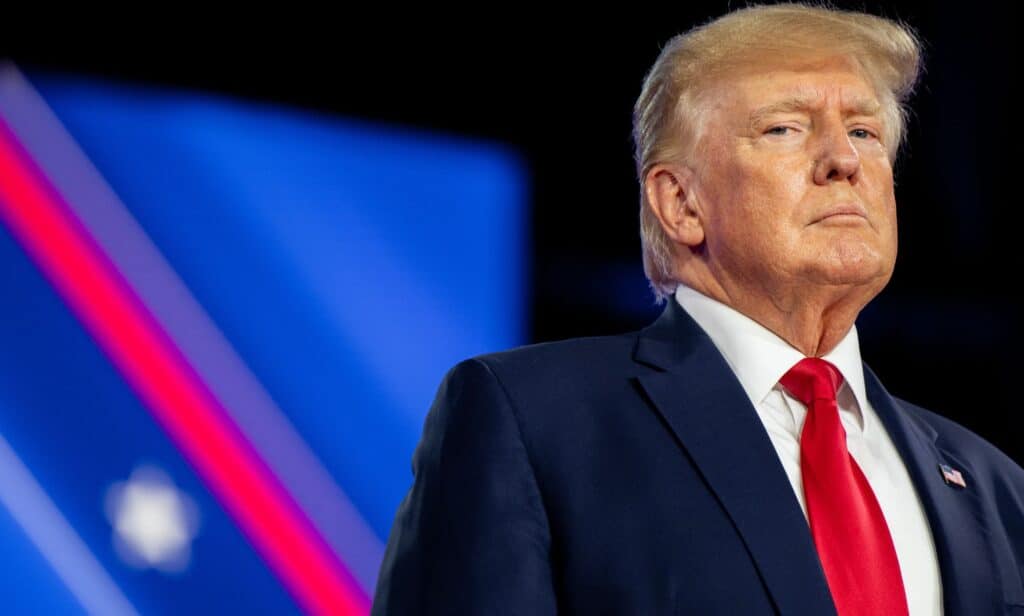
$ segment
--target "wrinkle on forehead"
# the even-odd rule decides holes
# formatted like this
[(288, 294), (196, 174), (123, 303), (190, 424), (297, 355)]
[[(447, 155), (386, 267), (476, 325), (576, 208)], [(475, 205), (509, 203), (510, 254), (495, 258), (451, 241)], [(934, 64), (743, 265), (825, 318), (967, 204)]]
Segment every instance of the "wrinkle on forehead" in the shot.
[[(706, 81), (701, 89), (710, 99), (723, 98), (726, 91), (733, 90), (736, 85), (754, 78), (770, 80), (774, 77), (786, 74), (792, 75), (822, 73), (839, 73), (844, 72), (858, 77), (877, 104), (878, 84), (874, 83), (870, 73), (856, 57), (842, 55), (832, 56), (762, 57), (751, 57), (747, 61), (733, 65), (730, 69), (717, 72)], [(797, 82), (789, 94), (794, 98), (804, 98), (809, 100), (824, 96), (824, 92), (809, 86), (803, 87)]]
[[(752, 126), (771, 114), (790, 112), (812, 112), (820, 110), (837, 98), (843, 117), (864, 116), (881, 118), (883, 109), (875, 87), (864, 72), (858, 69), (856, 64), (847, 62), (842, 64), (832, 63), (799, 64), (769, 63), (724, 75), (707, 89), (707, 109), (722, 112), (732, 116), (733, 121), (740, 120)], [(829, 73), (839, 76), (846, 74), (854, 79), (837, 78), (833, 83), (822, 84), (818, 79), (813, 85), (799, 79), (803, 75), (810, 77)]]
[[(757, 125), (766, 117), (774, 114), (801, 111), (817, 111), (823, 108), (827, 103), (828, 93), (819, 89), (805, 88), (799, 88), (782, 99), (755, 109), (750, 113), (749, 122), (751, 126)], [(840, 90), (842, 113), (844, 117), (855, 116), (878, 116), (882, 106), (874, 96), (868, 97), (858, 94), (853, 94), (846, 98)]]

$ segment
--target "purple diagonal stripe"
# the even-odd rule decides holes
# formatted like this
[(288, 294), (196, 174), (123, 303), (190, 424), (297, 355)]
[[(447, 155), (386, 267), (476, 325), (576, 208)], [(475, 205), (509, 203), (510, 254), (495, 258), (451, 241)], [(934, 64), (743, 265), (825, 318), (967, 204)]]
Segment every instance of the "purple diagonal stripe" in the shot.
[(285, 416), (104, 179), (73, 140), (39, 94), (13, 65), (0, 62), (0, 114), (94, 239), (98, 242), (129, 285), (166, 331), (274, 473), (280, 478), (337, 555), (346, 565), (370, 597), (373, 593), (383, 550), (380, 540)]

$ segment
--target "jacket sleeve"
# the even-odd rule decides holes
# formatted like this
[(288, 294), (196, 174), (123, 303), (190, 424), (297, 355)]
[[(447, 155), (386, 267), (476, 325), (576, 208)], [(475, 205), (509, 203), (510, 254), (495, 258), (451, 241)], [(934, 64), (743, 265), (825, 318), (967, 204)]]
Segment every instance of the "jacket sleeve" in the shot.
[(454, 366), (443, 379), (425, 422), (422, 438), (413, 456), (413, 485), (398, 509), (386, 549), (372, 607), (372, 616), (459, 615), (518, 615), (543, 616), (557, 613), (550, 561), (550, 532), (537, 481), (525, 447), (516, 414), (508, 395), (491, 369), (479, 359), (468, 359)]

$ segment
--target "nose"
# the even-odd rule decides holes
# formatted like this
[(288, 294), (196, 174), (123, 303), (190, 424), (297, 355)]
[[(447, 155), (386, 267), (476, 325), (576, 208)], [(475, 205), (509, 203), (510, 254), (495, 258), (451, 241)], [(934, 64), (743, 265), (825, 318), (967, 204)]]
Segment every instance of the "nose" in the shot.
[(860, 167), (860, 159), (858, 150), (852, 142), (845, 126), (841, 121), (833, 121), (829, 120), (826, 127), (820, 134), (818, 155), (816, 159), (814, 173), (814, 180), (816, 184), (824, 185), (832, 181), (855, 181)]

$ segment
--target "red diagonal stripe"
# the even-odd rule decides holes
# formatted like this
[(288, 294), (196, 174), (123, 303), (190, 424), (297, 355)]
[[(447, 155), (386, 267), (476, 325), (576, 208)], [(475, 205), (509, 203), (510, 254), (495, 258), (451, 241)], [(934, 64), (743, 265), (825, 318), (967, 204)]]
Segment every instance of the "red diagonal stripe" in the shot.
[(229, 418), (185, 359), (32, 162), (6, 126), (0, 120), (0, 221), (6, 224), (204, 480), (268, 564), (306, 611), (319, 614), (365, 614), (369, 611), (367, 598), (302, 512)]

